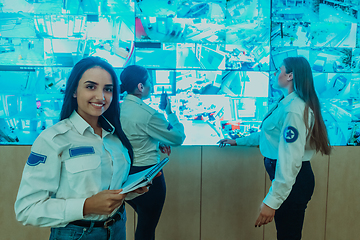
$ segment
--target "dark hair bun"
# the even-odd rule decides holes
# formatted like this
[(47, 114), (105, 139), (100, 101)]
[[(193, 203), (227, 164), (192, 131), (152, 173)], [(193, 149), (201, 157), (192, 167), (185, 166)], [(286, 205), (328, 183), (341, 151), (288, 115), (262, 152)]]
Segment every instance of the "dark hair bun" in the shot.
[(146, 81), (148, 77), (148, 73), (147, 69), (141, 66), (137, 65), (129, 65), (124, 69), (120, 75), (120, 79), (121, 83), (120, 88), (120, 92), (122, 93), (126, 91), (131, 94), (136, 88), (139, 83), (141, 83), (145, 84)]

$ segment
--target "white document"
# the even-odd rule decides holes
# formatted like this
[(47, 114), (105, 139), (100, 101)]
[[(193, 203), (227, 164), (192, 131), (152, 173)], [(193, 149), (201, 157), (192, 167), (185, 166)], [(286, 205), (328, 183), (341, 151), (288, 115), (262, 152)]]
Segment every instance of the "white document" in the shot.
[(122, 186), (123, 191), (119, 193), (122, 194), (127, 193), (139, 188), (142, 187), (149, 185), (153, 179), (161, 170), (164, 166), (169, 160), (168, 156), (161, 161), (157, 164), (143, 171), (133, 174), (129, 175), (126, 181)]

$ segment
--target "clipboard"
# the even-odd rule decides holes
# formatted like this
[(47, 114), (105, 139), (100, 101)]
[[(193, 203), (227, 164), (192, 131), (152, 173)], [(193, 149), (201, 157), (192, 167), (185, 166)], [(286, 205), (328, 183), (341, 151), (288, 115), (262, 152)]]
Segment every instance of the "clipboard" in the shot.
[(169, 160), (168, 156), (161, 161), (157, 164), (143, 171), (133, 174), (129, 175), (127, 179), (123, 184), (121, 188), (124, 189), (119, 193), (122, 194), (127, 193), (142, 187), (149, 185), (153, 179), (161, 170), (168, 162)]

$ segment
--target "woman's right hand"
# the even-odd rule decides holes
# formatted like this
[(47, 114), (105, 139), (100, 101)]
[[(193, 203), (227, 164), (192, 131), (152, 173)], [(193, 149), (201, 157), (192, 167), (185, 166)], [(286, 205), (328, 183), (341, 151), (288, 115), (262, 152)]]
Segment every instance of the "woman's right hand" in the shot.
[(159, 151), (160, 149), (161, 153), (164, 153), (168, 155), (168, 157), (171, 153), (171, 146), (167, 145), (163, 143), (159, 143)]
[(218, 146), (221, 147), (221, 148), (226, 146), (227, 144), (232, 146), (236, 146), (237, 145), (235, 140), (231, 139), (222, 139), (216, 143), (220, 145)]
[(83, 215), (85, 216), (89, 214), (106, 215), (111, 214), (114, 210), (122, 205), (124, 200), (126, 196), (126, 194), (120, 194), (122, 190), (122, 189), (118, 190), (105, 190), (98, 193), (86, 199), (84, 204), (83, 211)]

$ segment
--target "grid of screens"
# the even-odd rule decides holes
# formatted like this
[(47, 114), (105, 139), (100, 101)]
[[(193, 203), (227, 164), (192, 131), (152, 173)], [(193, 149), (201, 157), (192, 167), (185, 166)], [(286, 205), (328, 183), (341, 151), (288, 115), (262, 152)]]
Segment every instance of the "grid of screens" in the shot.
[(3, 0), (0, 5), (0, 144), (31, 144), (41, 131), (58, 122), (66, 81), (73, 65), (82, 58), (89, 56), (101, 56), (114, 66), (118, 75), (126, 65), (135, 64), (148, 68), (153, 79), (153, 94), (146, 102), (158, 110), (159, 96), (163, 89), (170, 95), (172, 107), (184, 125), (187, 137), (184, 145), (214, 145), (221, 138), (239, 138), (259, 130), (260, 123), (272, 102), (279, 96), (280, 92), (272, 88), (273, 74), (287, 56), (305, 56), (312, 67), (316, 89), (322, 103), (322, 113), (329, 133), (331, 145), (360, 145), (360, 0), (167, 0)]

